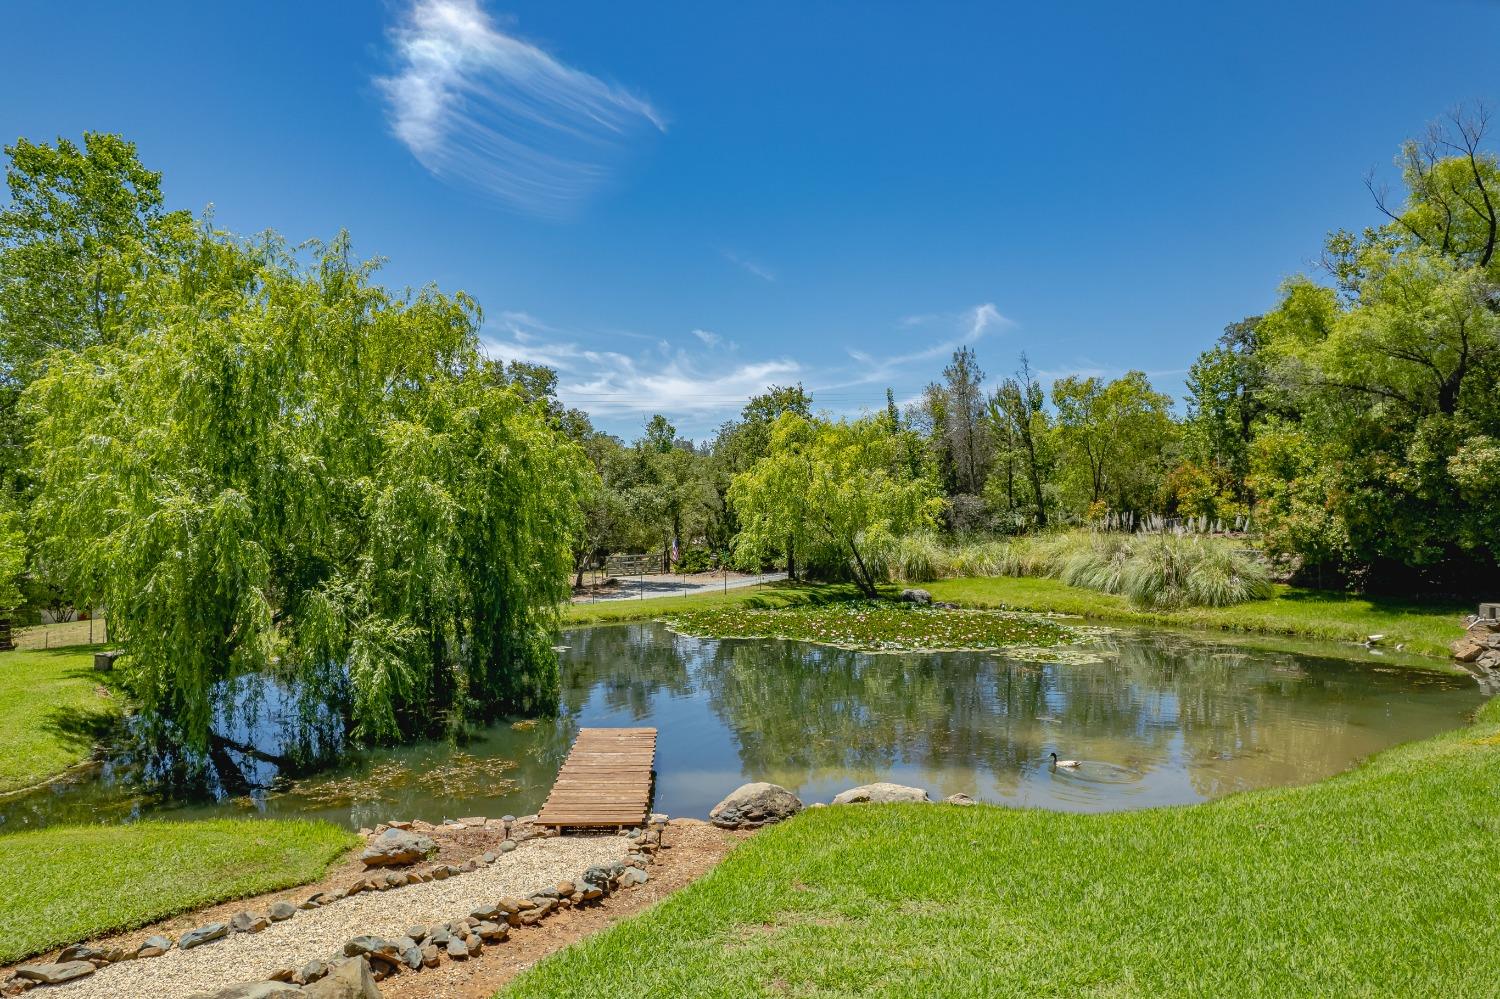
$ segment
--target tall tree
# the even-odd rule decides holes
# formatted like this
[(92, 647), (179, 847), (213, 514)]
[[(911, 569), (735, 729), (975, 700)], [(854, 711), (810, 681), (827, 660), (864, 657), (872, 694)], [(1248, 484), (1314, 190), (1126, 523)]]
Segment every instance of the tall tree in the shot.
[(54, 356), (24, 398), (37, 430), (32, 444), (43, 557), (64, 568), (71, 594), (109, 607), (112, 637), (126, 648), (125, 673), (151, 732), (164, 742), (201, 749), (212, 743), (215, 718), (232, 704), (238, 678), (275, 675), (301, 697), (310, 714), (344, 718), (354, 739), (386, 742), (545, 702), (557, 689), (551, 633), (567, 583), (580, 456), (516, 390), (494, 385), (478, 351), (476, 306), (463, 295), (394, 295), (371, 282), (371, 267), (353, 261), (344, 237), (323, 248), (313, 266), (303, 267), (275, 240), (251, 246), (204, 233), (192, 273), (150, 275), (140, 295), (156, 304), (148, 327)]
[(1097, 378), (1064, 377), (1053, 384), (1052, 401), (1057, 410), (1056, 434), (1061, 446), (1065, 472), (1074, 491), (1092, 511), (1105, 509), (1134, 512), (1150, 509), (1164, 469), (1166, 450), (1173, 433), (1169, 398), (1153, 390), (1145, 373), (1136, 370), (1107, 383)]
[(944, 369), (945, 428), (952, 465), (952, 480), (956, 493), (974, 496), (982, 492), (989, 469), (991, 446), (984, 417), (985, 402), (982, 387), (984, 376), (972, 347), (964, 345), (953, 353), (951, 361)]
[(1018, 507), (1017, 497), (1021, 494), (1014, 481), (1015, 470), (1018, 465), (1026, 487), (1025, 494), (1038, 528), (1047, 525), (1046, 480), (1050, 477), (1052, 465), (1050, 419), (1045, 407), (1045, 392), (1030, 368), (1028, 358), (1022, 353), (1019, 368), (1012, 377), (1006, 378), (988, 400), (988, 413), (991, 424), (1006, 441), (1006, 494), (1012, 509)]
[(773, 424), (768, 455), (734, 480), (730, 493), (744, 523), (736, 548), (742, 561), (757, 562), (789, 536), (818, 563), (845, 568), (863, 592), (874, 595), (878, 581), (870, 554), (894, 537), (934, 526), (943, 506), (934, 482), (893, 475), (895, 445), (881, 418), (828, 422), (786, 413)]

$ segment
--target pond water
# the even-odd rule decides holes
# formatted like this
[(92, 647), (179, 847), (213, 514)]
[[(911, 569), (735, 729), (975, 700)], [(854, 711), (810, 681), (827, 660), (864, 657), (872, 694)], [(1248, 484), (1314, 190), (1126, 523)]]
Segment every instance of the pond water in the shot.
[[(334, 772), (236, 798), (194, 803), (161, 800), (139, 791), (129, 759), (112, 760), (92, 774), (0, 802), (0, 828), (11, 830), (63, 821), (124, 821), (148, 815), (179, 818), (242, 814), (322, 817), (357, 829), (391, 818), (526, 814), (539, 808), (579, 726), (655, 725), (659, 730), (655, 809), (702, 818), (723, 795), (746, 780), (767, 780), (790, 787), (810, 803), (856, 785), (882, 779), (923, 787), (936, 799), (958, 791), (989, 802), (1079, 811), (1101, 811), (1200, 801), (1251, 788), (1306, 782), (1331, 775), (1384, 748), (1461, 725), (1484, 697), (1471, 677), (1338, 658), (1311, 647), (1271, 651), (1167, 633), (1119, 632), (1106, 639), (1094, 664), (1037, 664), (990, 653), (872, 655), (787, 641), (694, 639), (674, 635), (657, 622), (578, 629), (564, 633), (562, 702), (558, 718), (494, 725), (463, 747), (435, 743), (359, 754)], [(1087, 764), (1073, 772), (1049, 766), (1053, 752)]]

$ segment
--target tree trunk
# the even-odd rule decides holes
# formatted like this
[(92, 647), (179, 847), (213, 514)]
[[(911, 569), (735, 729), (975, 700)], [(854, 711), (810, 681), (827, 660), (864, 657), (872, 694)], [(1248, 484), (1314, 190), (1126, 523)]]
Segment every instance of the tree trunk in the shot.
[(872, 597), (876, 596), (876, 588), (873, 578), (852, 541), (848, 543), (857, 568), (856, 574), (856, 582), (861, 591), (867, 596)]
[(797, 579), (793, 536), (787, 536), (786, 549), (788, 577), (794, 581)]

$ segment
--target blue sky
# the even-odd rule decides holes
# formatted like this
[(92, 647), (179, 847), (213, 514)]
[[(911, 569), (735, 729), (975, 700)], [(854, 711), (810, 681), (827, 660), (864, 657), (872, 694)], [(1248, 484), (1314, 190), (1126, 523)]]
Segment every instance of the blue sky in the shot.
[(1270, 307), (1281, 279), (1314, 266), (1325, 232), (1377, 221), (1361, 180), (1371, 168), (1388, 178), (1400, 141), (1458, 102), (1500, 98), (1493, 65), (1500, 4), (1475, 0), (1256, 4), (496, 3), (489, 0), (395, 0), (365, 3), (7, 3), (0, 43), (0, 139), (76, 136), (85, 129), (117, 131), (136, 141), (176, 208), (213, 207), (220, 225), (245, 233), (271, 227), (297, 240), (349, 228), (361, 253), (387, 257), (386, 281), (467, 290), (483, 304), (490, 350), (558, 366), (565, 399), (628, 438), (654, 410), (701, 438), (765, 383), (803, 381), (822, 407), (841, 413), (882, 405), (887, 384), (906, 400), (937, 375), (955, 344), (972, 343), (992, 377), (1011, 370), (1023, 349), (1046, 376), (1145, 369), (1161, 389), (1180, 396), (1183, 370), (1230, 320)]

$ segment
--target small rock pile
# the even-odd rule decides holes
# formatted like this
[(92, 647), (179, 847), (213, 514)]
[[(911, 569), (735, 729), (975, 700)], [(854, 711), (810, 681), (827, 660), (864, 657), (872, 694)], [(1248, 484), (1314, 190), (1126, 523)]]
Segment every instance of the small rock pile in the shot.
[[(512, 927), (534, 925), (556, 911), (591, 904), (615, 891), (648, 882), (647, 862), (659, 849), (667, 815), (652, 814), (648, 828), (630, 830), (631, 851), (623, 861), (588, 868), (577, 879), (542, 888), (525, 897), (508, 896), (449, 923), (409, 927), (405, 936), (393, 940), (359, 935), (344, 943), (342, 954), (274, 971), (266, 980), (239, 984), (197, 999), (259, 999), (263, 997), (299, 995), (338, 999), (380, 995), (362, 990), (359, 966), (373, 984), (401, 971), (436, 967), (442, 959), (465, 960), (481, 953), (484, 945), (505, 942)], [(0, 997), (17, 997), (40, 985), (56, 985), (82, 978), (109, 964), (161, 956), (174, 947), (186, 951), (239, 934), (254, 934), (297, 915), (366, 892), (382, 892), (479, 870), (528, 839), (557, 835), (556, 831), (534, 826), (534, 815), (518, 819), (508, 816), (501, 820), (463, 819), (447, 825), (468, 828), (503, 828), (507, 837), (494, 849), (461, 865), (437, 864), (421, 870), (397, 871), (384, 868), (425, 859), (437, 849), (432, 840), (420, 835), (422, 822), (393, 822), (368, 832), (372, 845), (359, 857), (375, 875), (358, 879), (342, 889), (316, 892), (301, 903), (275, 902), (263, 913), (241, 911), (225, 922), (209, 922), (181, 934), (176, 941), (161, 935), (150, 936), (135, 948), (97, 948), (82, 944), (67, 947), (51, 961), (20, 965), (0, 986)]]
[(1467, 630), (1465, 635), (1453, 643), (1451, 647), (1454, 657), (1458, 662), (1473, 665), (1490, 672), (1500, 671), (1500, 620), (1472, 615), (1466, 620)]

